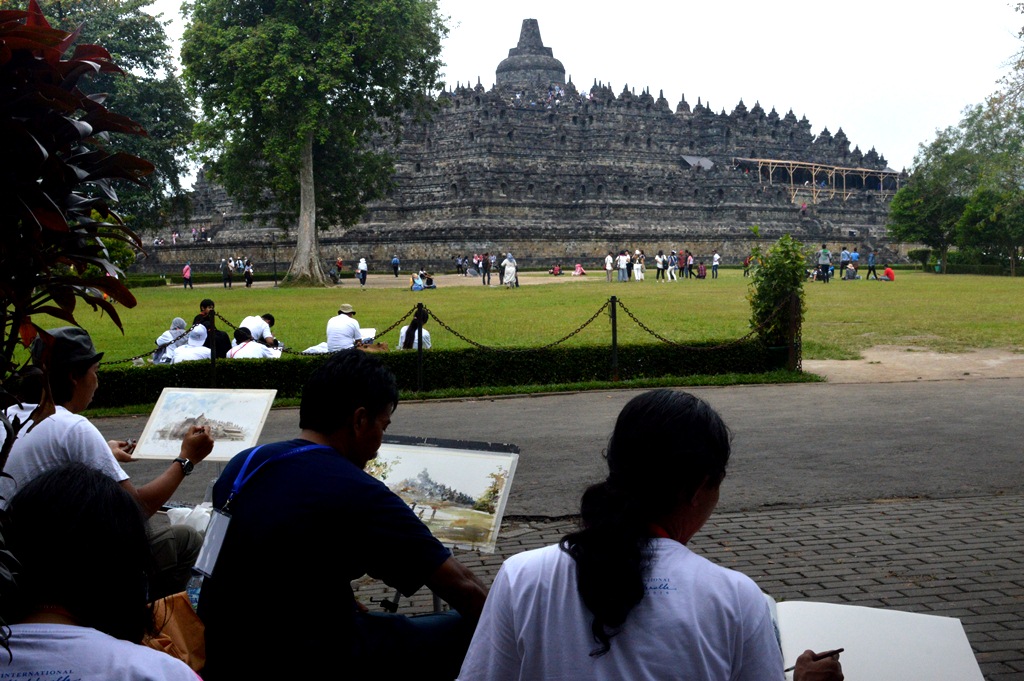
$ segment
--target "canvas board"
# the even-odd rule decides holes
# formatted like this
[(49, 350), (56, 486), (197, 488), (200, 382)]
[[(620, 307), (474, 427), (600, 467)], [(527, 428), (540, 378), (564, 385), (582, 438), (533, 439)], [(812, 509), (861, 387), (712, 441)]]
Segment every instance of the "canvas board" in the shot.
[(452, 547), (493, 553), (518, 459), (518, 453), (507, 451), (486, 451), (460, 448), (455, 442), (450, 446), (424, 446), (405, 444), (385, 443), (381, 447), (376, 458), (367, 465), (366, 471), (383, 482), (408, 504), (441, 542)]
[[(806, 601), (786, 601), (776, 604), (777, 620), (785, 666), (791, 666), (805, 649), (823, 651), (844, 648), (840, 659), (846, 679), (870, 679), (874, 681), (905, 681), (909, 679), (927, 679), (931, 681), (983, 681), (983, 677), (963, 627), (959, 619), (887, 609)], [(791, 671), (786, 678), (793, 679)]]
[(164, 388), (139, 440), (133, 457), (137, 459), (164, 459), (179, 456), (182, 437), (191, 425), (210, 425), (215, 445), (205, 461), (227, 461), (240, 451), (256, 445), (277, 391), (272, 389), (262, 390)]

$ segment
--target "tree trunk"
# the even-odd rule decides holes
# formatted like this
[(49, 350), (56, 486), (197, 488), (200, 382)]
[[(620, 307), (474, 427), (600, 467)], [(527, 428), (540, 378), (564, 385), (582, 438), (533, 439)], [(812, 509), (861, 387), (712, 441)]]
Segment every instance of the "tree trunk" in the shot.
[(327, 280), (321, 262), (316, 217), (313, 158), (313, 132), (309, 131), (306, 136), (302, 151), (300, 174), (300, 206), (294, 256), (285, 280), (292, 285), (319, 286), (327, 286)]

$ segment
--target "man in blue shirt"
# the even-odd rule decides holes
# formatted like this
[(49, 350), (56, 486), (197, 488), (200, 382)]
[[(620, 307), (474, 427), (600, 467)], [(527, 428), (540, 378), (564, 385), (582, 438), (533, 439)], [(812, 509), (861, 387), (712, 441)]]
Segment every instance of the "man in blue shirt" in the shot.
[(876, 258), (875, 253), (872, 251), (867, 254), (867, 259), (868, 269), (866, 274), (865, 279), (870, 279), (871, 275), (874, 274), (875, 279), (878, 280), (878, 275), (876, 269)]

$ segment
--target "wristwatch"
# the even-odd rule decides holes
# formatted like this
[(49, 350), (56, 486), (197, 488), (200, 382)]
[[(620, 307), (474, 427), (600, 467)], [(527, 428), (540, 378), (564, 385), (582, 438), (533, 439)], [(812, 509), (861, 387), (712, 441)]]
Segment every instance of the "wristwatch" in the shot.
[(178, 457), (173, 460), (180, 464), (182, 468), (184, 476), (188, 476), (192, 473), (194, 469), (194, 465), (191, 461), (186, 458), (182, 457)]

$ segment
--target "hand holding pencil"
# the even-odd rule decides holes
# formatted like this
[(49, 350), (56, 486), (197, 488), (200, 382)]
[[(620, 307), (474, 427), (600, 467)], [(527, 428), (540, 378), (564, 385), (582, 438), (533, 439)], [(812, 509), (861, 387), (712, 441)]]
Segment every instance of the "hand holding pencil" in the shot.
[(838, 658), (843, 649), (841, 648), (836, 650), (831, 650), (820, 653), (815, 653), (810, 650), (806, 650), (797, 658), (796, 665), (785, 670), (789, 671), (794, 670), (794, 681), (843, 681), (844, 677), (841, 665)]

